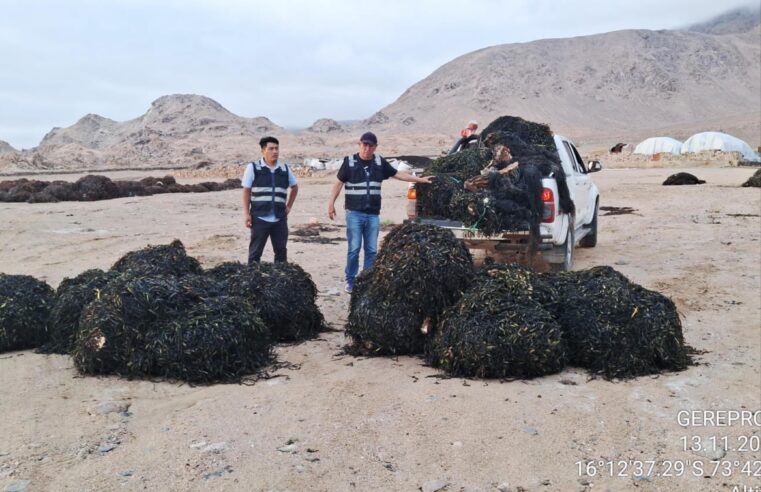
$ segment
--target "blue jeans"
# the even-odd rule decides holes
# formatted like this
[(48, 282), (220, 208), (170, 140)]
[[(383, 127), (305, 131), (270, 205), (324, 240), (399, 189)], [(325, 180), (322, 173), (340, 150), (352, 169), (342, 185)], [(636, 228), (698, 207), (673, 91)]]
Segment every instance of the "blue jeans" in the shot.
[(364, 269), (368, 269), (373, 265), (377, 252), (377, 244), (380, 224), (379, 215), (347, 210), (346, 213), (346, 224), (348, 248), (347, 265), (345, 270), (346, 280), (352, 282), (358, 273), (359, 269), (359, 252), (364, 242)]

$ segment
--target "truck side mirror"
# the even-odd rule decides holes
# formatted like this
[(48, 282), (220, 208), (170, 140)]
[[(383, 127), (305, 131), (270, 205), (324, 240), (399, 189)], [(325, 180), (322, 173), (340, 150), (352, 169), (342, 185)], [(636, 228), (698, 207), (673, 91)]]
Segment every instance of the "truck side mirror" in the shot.
[(601, 170), (602, 170), (602, 165), (599, 160), (594, 160), (590, 162), (589, 172), (597, 172)]

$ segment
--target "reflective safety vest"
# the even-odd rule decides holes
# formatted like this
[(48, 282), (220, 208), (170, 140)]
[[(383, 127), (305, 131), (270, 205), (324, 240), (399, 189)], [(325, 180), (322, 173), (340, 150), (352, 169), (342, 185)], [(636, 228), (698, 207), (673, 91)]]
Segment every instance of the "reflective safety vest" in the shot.
[(345, 183), (345, 209), (350, 210), (374, 214), (379, 214), (381, 207), (381, 184), (384, 179), (381, 156), (375, 155), (374, 162), (370, 165), (366, 167), (358, 163), (359, 157), (357, 153), (348, 157), (349, 178)]
[(254, 178), (251, 190), (250, 205), (250, 210), (252, 215), (258, 217), (266, 216), (273, 213), (278, 218), (282, 218), (285, 214), (287, 191), (289, 184), (288, 169), (287, 165), (282, 164), (278, 164), (273, 173), (262, 158), (258, 161), (252, 163), (254, 172)]

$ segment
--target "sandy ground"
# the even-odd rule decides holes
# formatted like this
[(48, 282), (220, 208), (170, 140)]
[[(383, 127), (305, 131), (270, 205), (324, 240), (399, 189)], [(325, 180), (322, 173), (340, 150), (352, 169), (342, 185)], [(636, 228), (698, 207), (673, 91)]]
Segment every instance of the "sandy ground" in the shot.
[[(761, 478), (743, 473), (745, 463), (761, 475), (760, 425), (682, 426), (677, 419), (679, 411), (761, 410), (761, 192), (739, 186), (754, 170), (737, 168), (693, 169), (708, 184), (698, 187), (661, 187), (670, 169), (606, 170), (593, 176), (601, 190), (602, 205), (635, 208), (633, 215), (601, 216), (598, 247), (577, 250), (577, 269), (610, 264), (636, 282), (672, 297), (680, 308), (687, 343), (708, 352), (700, 357), (702, 363), (683, 372), (619, 382), (592, 379), (582, 370), (569, 368), (556, 375), (525, 381), (444, 379), (416, 358), (355, 358), (340, 354), (349, 301), (341, 286), (346, 242), (325, 245), (289, 242), (289, 258), (310, 272), (320, 290), (319, 305), (335, 330), (310, 342), (277, 348), (279, 360), (291, 364), (274, 378), (247, 385), (217, 385), (205, 387), (77, 376), (69, 357), (37, 355), (30, 351), (0, 354), (0, 487), (12, 486), (16, 480), (31, 480), (27, 490), (82, 491), (121, 490), (411, 490), (447, 484), (446, 490), (728, 490), (761, 484)], [(93, 267), (108, 268), (125, 252), (179, 238), (205, 266), (245, 258), (247, 242), (238, 190), (218, 193), (165, 195), (88, 203), (0, 204), (0, 272), (35, 275), (55, 286), (64, 278)], [(324, 217), (332, 177), (301, 179), (301, 191), (290, 219), (291, 227)], [(384, 187), (384, 219), (399, 223), (404, 217), (404, 183), (391, 180)], [(692, 452), (683, 448), (696, 436), (730, 444), (718, 471), (710, 462), (712, 451)], [(96, 405), (113, 400), (130, 403), (128, 413), (97, 414)], [(648, 477), (635, 476), (638, 461), (647, 469), (651, 460), (657, 461)], [(342, 237), (343, 229), (327, 235)]]

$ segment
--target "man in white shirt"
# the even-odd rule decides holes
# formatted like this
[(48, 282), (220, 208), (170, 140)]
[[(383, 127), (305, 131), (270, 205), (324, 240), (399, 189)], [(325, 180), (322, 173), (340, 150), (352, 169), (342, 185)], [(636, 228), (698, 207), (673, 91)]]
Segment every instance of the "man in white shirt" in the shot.
[(259, 140), (263, 157), (259, 161), (248, 163), (242, 180), (243, 192), (243, 205), (246, 227), (251, 228), (251, 237), (249, 246), (248, 263), (259, 262), (268, 238), (270, 238), (275, 255), (274, 262), (287, 262), (287, 245), (288, 231), (287, 218), (298, 193), (297, 181), (290, 168), (283, 162), (279, 161), (279, 141), (274, 137), (268, 136)]

